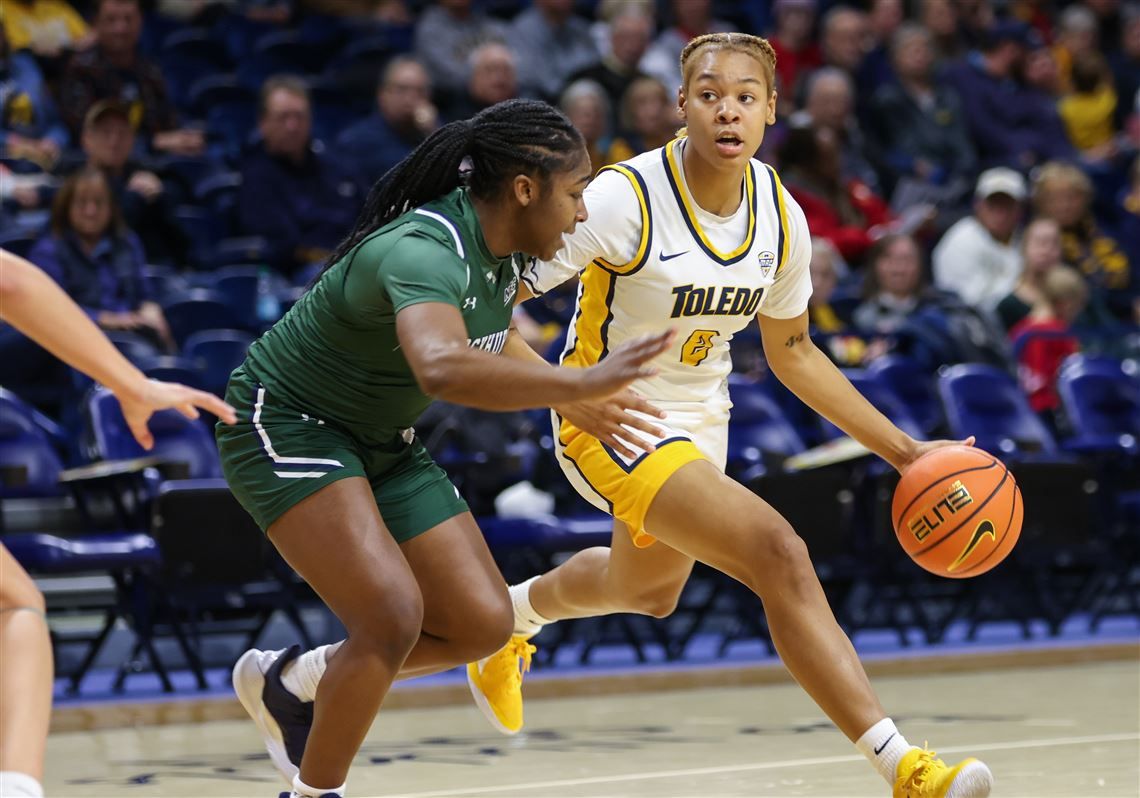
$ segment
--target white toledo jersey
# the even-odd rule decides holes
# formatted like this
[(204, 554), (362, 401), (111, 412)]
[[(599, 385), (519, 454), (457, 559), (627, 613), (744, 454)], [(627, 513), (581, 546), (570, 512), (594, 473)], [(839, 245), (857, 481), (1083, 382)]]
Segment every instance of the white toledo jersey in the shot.
[(581, 272), (576, 312), (563, 355), (565, 365), (591, 366), (628, 338), (673, 327), (678, 332), (673, 347), (654, 362), (659, 374), (634, 386), (662, 410), (698, 414), (706, 422), (726, 422), (729, 408), (727, 377), (731, 369), (729, 346), (733, 336), (761, 314), (776, 318), (793, 318), (805, 312), (810, 294), (810, 238), (803, 212), (782, 186), (773, 168), (752, 159), (738, 209), (729, 217), (717, 217), (698, 207), (689, 193), (681, 162), (687, 140), (683, 138), (600, 172), (584, 193), (589, 219), (577, 227), (553, 261), (531, 261), (522, 278), (537, 296)]

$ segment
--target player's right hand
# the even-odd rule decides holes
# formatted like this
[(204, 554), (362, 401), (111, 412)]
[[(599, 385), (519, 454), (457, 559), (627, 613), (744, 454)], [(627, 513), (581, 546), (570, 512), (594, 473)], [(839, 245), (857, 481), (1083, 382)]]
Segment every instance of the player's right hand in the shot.
[(124, 418), (135, 438), (143, 448), (149, 451), (153, 446), (153, 438), (147, 423), (152, 414), (159, 410), (173, 408), (187, 418), (196, 419), (200, 416), (198, 408), (206, 410), (228, 424), (236, 423), (236, 413), (233, 407), (212, 394), (179, 384), (149, 379), (138, 393), (117, 392)]
[(676, 332), (671, 329), (664, 332), (646, 335), (629, 340), (613, 350), (599, 364), (582, 370), (580, 390), (574, 399), (586, 399), (607, 396), (628, 387), (637, 380), (652, 377), (659, 371), (648, 363), (670, 347)]
[[(596, 438), (623, 456), (634, 460), (638, 455), (638, 450), (648, 454), (656, 449), (654, 445), (635, 432), (641, 431), (657, 438), (663, 437), (664, 431), (643, 416), (664, 418), (665, 414), (630, 387), (608, 397), (565, 403), (554, 408), (558, 414), (579, 429)], [(631, 411), (635, 411), (641, 415), (634, 415)]]

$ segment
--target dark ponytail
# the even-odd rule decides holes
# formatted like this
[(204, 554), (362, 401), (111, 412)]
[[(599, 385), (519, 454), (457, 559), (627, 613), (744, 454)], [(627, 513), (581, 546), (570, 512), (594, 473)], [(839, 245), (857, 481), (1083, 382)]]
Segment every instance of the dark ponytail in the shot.
[[(322, 274), (374, 231), (405, 212), (446, 194), (465, 181), (473, 195), (483, 199), (492, 198), (504, 189), (504, 183), (522, 172), (544, 178), (550, 174), (570, 167), (575, 156), (584, 146), (584, 139), (565, 115), (545, 102), (526, 100), (509, 100), (489, 107), (469, 119), (449, 123), (436, 131), (373, 185), (352, 231), (339, 245), (322, 270)], [(468, 156), (471, 168), (464, 181), (459, 169)]]

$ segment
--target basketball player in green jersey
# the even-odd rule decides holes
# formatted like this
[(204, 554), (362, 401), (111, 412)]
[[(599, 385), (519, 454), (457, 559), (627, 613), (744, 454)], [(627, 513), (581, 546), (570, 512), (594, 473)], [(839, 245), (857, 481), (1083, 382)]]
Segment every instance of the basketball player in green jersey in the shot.
[[(514, 617), (504, 582), (464, 501), (415, 436), (412, 425), (434, 397), (487, 410), (510, 411), (613, 396), (578, 422), (616, 444), (621, 423), (652, 433), (657, 412), (625, 386), (655, 371), (646, 364), (671, 342), (669, 332), (633, 340), (593, 369), (569, 369), (542, 364), (510, 327), (524, 253), (550, 259), (586, 212), (581, 196), (592, 172), (582, 137), (563, 115), (544, 103), (518, 100), (492, 106), (471, 119), (442, 127), (373, 187), (357, 224), (307, 294), (251, 348), (245, 361), (233, 374), (226, 394), (240, 421), (216, 429), (225, 475), (233, 491), (290, 565), (309, 583), (348, 629), (347, 640), (298, 655), (298, 651), (247, 651), (234, 668), (234, 688), (264, 737), (274, 764), (299, 796), (342, 796), (349, 767), (393, 679), (447, 669), (496, 652), (511, 636)], [(464, 186), (460, 168), (470, 166)]]

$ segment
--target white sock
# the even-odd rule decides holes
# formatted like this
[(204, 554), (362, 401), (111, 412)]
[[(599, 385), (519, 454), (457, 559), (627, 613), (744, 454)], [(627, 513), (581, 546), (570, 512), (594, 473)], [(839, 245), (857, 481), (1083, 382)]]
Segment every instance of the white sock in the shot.
[(530, 603), (529, 595), (530, 587), (539, 577), (536, 576), (520, 584), (509, 587), (509, 593), (513, 604), (515, 619), (515, 633), (519, 635), (532, 636), (540, 631), (543, 626), (554, 622), (538, 613)]
[(329, 644), (313, 649), (302, 654), (283, 669), (281, 676), (282, 684), (294, 695), (301, 700), (306, 702), (315, 700), (318, 684), (326, 669), (328, 649), (334, 644)]
[(302, 782), (298, 774), (294, 777), (293, 784), (292, 798), (322, 798), (329, 795), (344, 796), (346, 791), (346, 783), (336, 788), (317, 788), (311, 787)]
[(895, 785), (897, 764), (904, 754), (912, 748), (898, 730), (893, 720), (888, 717), (878, 722), (865, 732), (854, 745), (867, 758), (889, 785)]
[(14, 771), (0, 771), (0, 798), (44, 798), (42, 784), (30, 775)]

